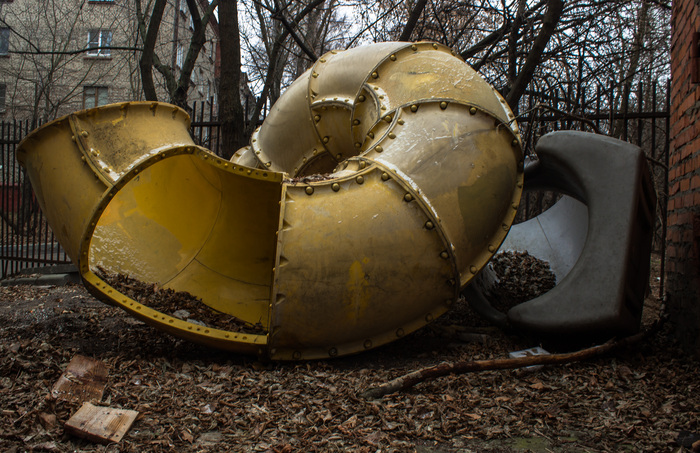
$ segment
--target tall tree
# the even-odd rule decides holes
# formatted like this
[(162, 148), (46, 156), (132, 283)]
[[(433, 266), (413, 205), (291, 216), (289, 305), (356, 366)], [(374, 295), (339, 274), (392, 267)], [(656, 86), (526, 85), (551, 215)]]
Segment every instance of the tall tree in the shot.
[[(163, 15), (167, 4), (167, 0), (155, 0), (150, 11), (144, 11), (141, 0), (136, 0), (136, 9), (139, 26), (139, 32), (143, 47), (139, 64), (144, 93), (147, 100), (159, 100), (153, 78), (153, 69), (157, 70), (163, 78), (168, 95), (168, 101), (174, 104), (186, 109), (190, 83), (197, 59), (206, 41), (206, 29), (220, 1), (214, 0), (205, 5), (200, 4), (195, 0), (178, 0), (185, 1), (191, 18), (191, 23), (194, 29), (190, 39), (187, 51), (179, 71), (175, 71), (172, 66), (163, 62), (156, 52), (159, 32), (161, 31)], [(203, 11), (199, 13), (202, 6)]]
[(219, 116), (221, 123), (222, 146), (224, 158), (230, 158), (237, 149), (246, 145), (248, 136), (245, 126), (245, 119), (240, 97), (241, 81), (241, 57), (240, 34), (238, 18), (237, 1), (230, 0), (221, 2), (218, 13), (221, 30), (220, 51), (222, 60), (226, 63), (222, 65), (220, 75)]

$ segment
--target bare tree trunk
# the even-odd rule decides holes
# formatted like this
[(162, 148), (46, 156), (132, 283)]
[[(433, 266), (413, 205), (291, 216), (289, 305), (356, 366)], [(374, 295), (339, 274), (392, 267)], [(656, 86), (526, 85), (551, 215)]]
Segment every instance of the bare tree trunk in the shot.
[(155, 46), (160, 25), (166, 4), (166, 0), (156, 0), (150, 17), (148, 29), (145, 33), (143, 51), (139, 63), (143, 90), (146, 100), (153, 101), (157, 101), (158, 99), (153, 79), (152, 69), (154, 64)]
[(529, 52), (527, 57), (507, 95), (506, 99), (511, 108), (515, 109), (527, 86), (532, 79), (535, 70), (540, 63), (545, 49), (551, 37), (555, 32), (561, 16), (564, 4), (562, 0), (548, 0), (547, 10), (543, 19), (542, 26)]
[(222, 150), (224, 158), (229, 158), (241, 147), (247, 144), (244, 122), (244, 114), (240, 96), (241, 70), (240, 36), (238, 20), (237, 1), (223, 1), (219, 6), (219, 19), (221, 34), (220, 42), (221, 54), (221, 60), (226, 63), (222, 64), (220, 79), (219, 113), (221, 122)]

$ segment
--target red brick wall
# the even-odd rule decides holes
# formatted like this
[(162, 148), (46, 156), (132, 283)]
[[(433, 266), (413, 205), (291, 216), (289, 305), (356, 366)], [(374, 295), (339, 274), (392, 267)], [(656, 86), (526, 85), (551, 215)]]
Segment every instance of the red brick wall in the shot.
[(676, 331), (684, 342), (700, 354), (700, 183), (700, 85), (691, 81), (691, 46), (693, 33), (700, 32), (700, 11), (695, 0), (674, 0), (673, 5), (671, 60), (671, 134), (667, 247), (667, 287), (668, 305), (672, 320), (676, 325)]

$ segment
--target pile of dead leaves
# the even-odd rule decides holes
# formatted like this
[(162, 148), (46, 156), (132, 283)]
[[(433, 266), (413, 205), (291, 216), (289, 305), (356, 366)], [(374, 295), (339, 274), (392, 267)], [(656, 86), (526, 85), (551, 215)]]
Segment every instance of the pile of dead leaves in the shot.
[(200, 325), (238, 332), (257, 334), (265, 334), (266, 332), (262, 325), (256, 325), (245, 322), (231, 315), (217, 311), (206, 305), (198, 298), (186, 292), (164, 288), (154, 283), (146, 283), (122, 274), (111, 273), (101, 269), (100, 277), (111, 286), (121, 293), (157, 311)]
[(513, 306), (532, 299), (552, 289), (556, 284), (556, 277), (550, 267), (548, 262), (539, 259), (531, 255), (526, 251), (507, 251), (496, 254), (489, 263), (495, 273), (497, 280), (491, 291), (491, 297), (495, 306), (499, 307), (504, 311)]

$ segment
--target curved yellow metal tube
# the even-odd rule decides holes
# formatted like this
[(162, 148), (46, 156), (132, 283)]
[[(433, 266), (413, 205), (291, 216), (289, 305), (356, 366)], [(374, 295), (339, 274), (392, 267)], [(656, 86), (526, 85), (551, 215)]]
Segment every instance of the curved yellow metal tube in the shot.
[[(59, 239), (94, 294), (157, 327), (190, 340), (243, 353), (255, 353), (275, 359), (303, 359), (339, 356), (372, 348), (410, 333), (444, 313), (469, 281), (486, 264), (505, 237), (515, 215), (522, 188), (522, 153), (515, 119), (502, 98), (472, 70), (446, 48), (432, 43), (382, 43), (325, 55), (288, 89), (250, 140), (252, 145), (237, 152), (230, 163), (193, 144), (188, 134), (189, 118), (181, 109), (158, 103), (128, 103), (79, 112), (48, 124), (28, 136), (18, 149), (18, 159), (25, 165), (41, 205)], [(260, 327), (264, 333), (256, 335), (205, 327), (157, 311), (126, 296), (99, 278), (98, 268), (193, 294), (209, 307)]]

